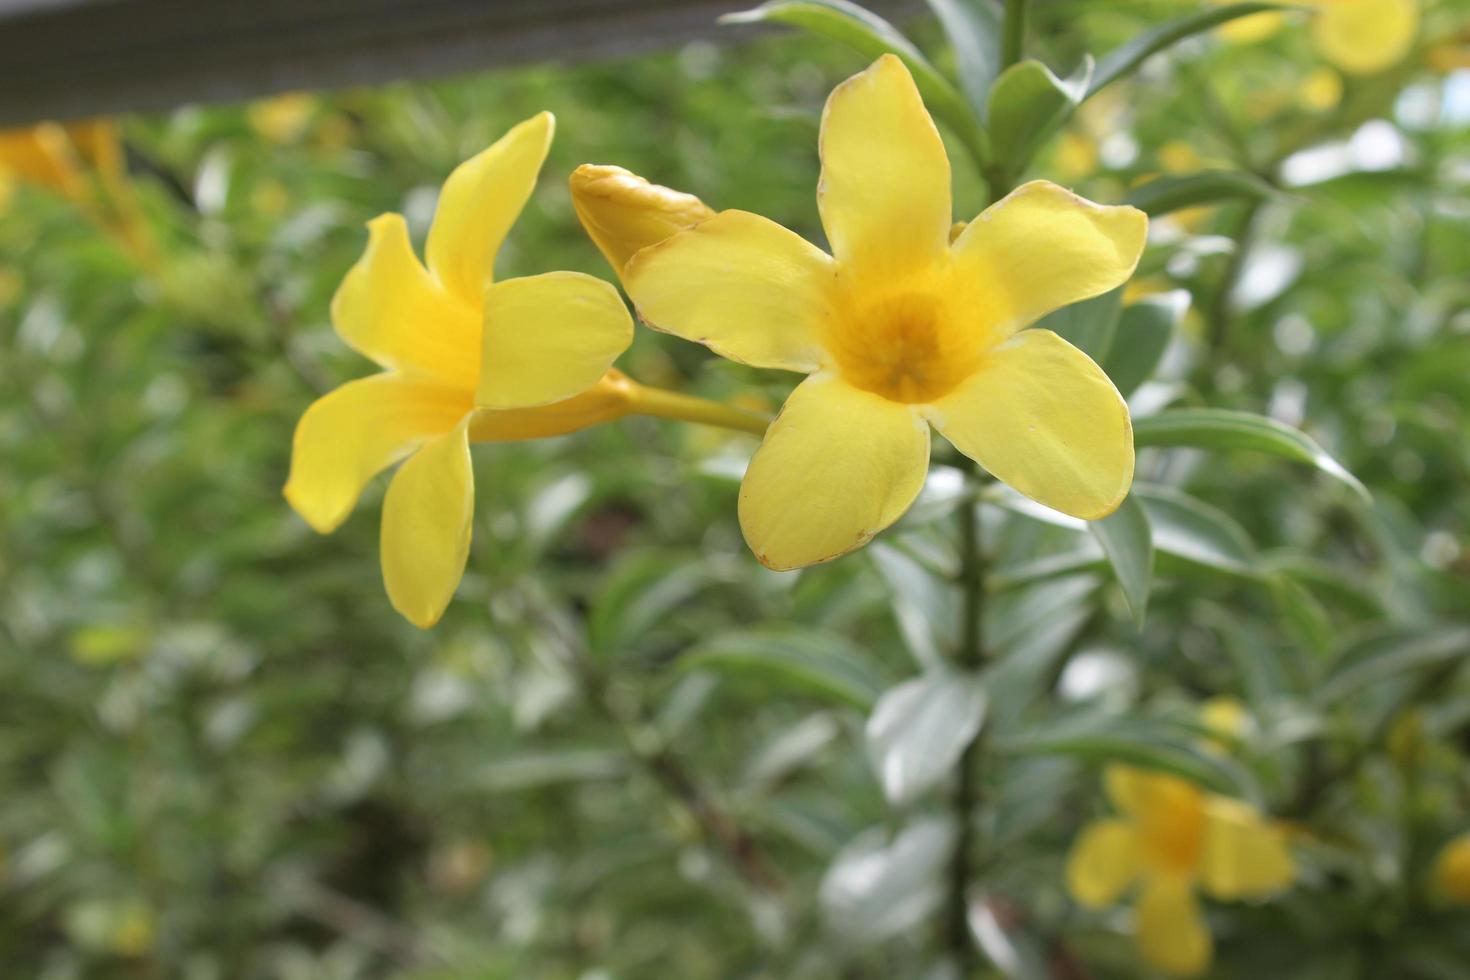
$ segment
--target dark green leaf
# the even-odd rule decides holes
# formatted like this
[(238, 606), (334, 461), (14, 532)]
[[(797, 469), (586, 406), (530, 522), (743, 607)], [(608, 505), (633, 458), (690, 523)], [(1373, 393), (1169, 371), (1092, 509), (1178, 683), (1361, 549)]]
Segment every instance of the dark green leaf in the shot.
[(596, 654), (607, 656), (628, 650), (647, 633), (660, 625), (681, 606), (705, 588), (729, 577), (705, 560), (661, 552), (634, 555), (619, 564), (593, 602), (588, 619), (589, 645)]
[(1362, 483), (1305, 434), (1272, 419), (1250, 413), (1221, 409), (1171, 409), (1150, 417), (1134, 419), (1134, 439), (1137, 446), (1186, 446), (1205, 449), (1243, 449), (1264, 452), (1312, 466), (1349, 486), (1366, 501), (1371, 498)]
[(1239, 171), (1212, 170), (1189, 174), (1167, 175), (1155, 178), (1135, 188), (1126, 195), (1125, 201), (1154, 217), (1162, 216), (1182, 209), (1237, 200), (1262, 200), (1277, 193), (1272, 186), (1254, 175)]
[(1254, 577), (1256, 573), (1254, 549), (1245, 531), (1228, 515), (1177, 489), (1155, 485), (1134, 484), (1133, 492), (1139, 499), (1148, 517), (1156, 550), (1199, 566), (1245, 577)]
[(1113, 342), (1102, 365), (1118, 390), (1126, 399), (1153, 375), (1163, 357), (1187, 303), (1177, 294), (1147, 298), (1124, 308), (1119, 317)]
[(925, 57), (911, 41), (886, 20), (848, 0), (770, 0), (754, 9), (724, 15), (719, 19), (721, 24), (741, 24), (765, 22), (784, 23), (845, 44), (871, 59), (890, 53), (900, 58), (908, 68), (929, 109), (964, 140), (973, 153), (984, 155), (985, 138), (976, 116), (955, 88)]
[(1087, 92), (1088, 98), (1108, 85), (1137, 70), (1145, 60), (1187, 38), (1239, 18), (1262, 12), (1285, 9), (1280, 4), (1259, 2), (1247, 2), (1209, 8), (1174, 19), (1140, 35), (1104, 56), (1098, 66)]
[(1092, 359), (1100, 364), (1107, 358), (1112, 347), (1120, 316), (1122, 291), (1121, 287), (1092, 298), (1058, 309), (1038, 322), (1037, 327), (1051, 330), (1089, 355)]
[(1470, 657), (1470, 627), (1456, 625), (1417, 629), (1396, 628), (1373, 635), (1355, 644), (1344, 653), (1339, 663), (1318, 689), (1317, 696), (1323, 704), (1337, 701), (1380, 683), (1406, 673)]
[(1069, 118), (1081, 99), (1091, 75), (1092, 64), (1089, 57), (1075, 76), (1061, 80), (1039, 61), (1027, 60), (1012, 65), (997, 78), (990, 91), (986, 116), (992, 156), (1010, 174), (1021, 173), (1043, 140)]
[(1167, 772), (1216, 791), (1238, 795), (1253, 795), (1249, 779), (1239, 766), (1199, 747), (1198, 740), (1183, 727), (1159, 722), (1105, 717), (1062, 725), (1040, 726), (1031, 731), (994, 738), (989, 744), (999, 753), (1021, 755), (1060, 755), (1084, 760), (1096, 764), (1120, 763)]
[(953, 49), (964, 95), (977, 115), (986, 112), (988, 94), (1001, 66), (1001, 17), (991, 0), (927, 0), (939, 20)]
[(728, 674), (766, 679), (778, 686), (795, 688), (838, 700), (865, 710), (869, 709), (885, 686), (882, 676), (870, 663), (865, 655), (841, 637), (812, 630), (780, 629), (773, 628), (726, 633), (698, 645), (680, 657), (678, 664), (681, 670), (709, 669)]
[(1105, 551), (1137, 626), (1141, 630), (1144, 621), (1154, 562), (1152, 535), (1147, 516), (1135, 498), (1129, 496), (1115, 512), (1102, 520), (1090, 522), (1089, 529)]

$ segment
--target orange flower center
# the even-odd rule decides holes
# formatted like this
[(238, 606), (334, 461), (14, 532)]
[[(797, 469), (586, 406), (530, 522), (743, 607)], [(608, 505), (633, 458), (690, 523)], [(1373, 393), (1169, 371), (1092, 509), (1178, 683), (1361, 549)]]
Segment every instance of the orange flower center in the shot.
[(1142, 819), (1141, 835), (1145, 861), (1157, 869), (1191, 875), (1197, 867), (1201, 857), (1205, 820), (1203, 795), (1194, 787), (1182, 785), (1169, 792), (1158, 808), (1145, 814)]
[(984, 336), (968, 329), (941, 291), (920, 288), (875, 296), (859, 294), (840, 306), (825, 343), (846, 382), (901, 404), (929, 403), (946, 395), (973, 373), (988, 344)]

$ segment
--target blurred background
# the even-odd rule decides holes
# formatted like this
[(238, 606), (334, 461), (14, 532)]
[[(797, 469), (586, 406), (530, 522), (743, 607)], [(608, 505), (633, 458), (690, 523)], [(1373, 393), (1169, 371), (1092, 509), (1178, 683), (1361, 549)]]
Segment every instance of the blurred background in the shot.
[[(818, 242), (816, 127), (826, 93), (869, 60), (836, 45), (783, 33), (724, 40), (711, 36), (641, 53), (118, 116), (130, 216), (110, 235), (74, 194), (12, 172), (0, 181), (0, 962), (7, 978), (75, 978), (852, 978), (943, 977), (932, 954), (933, 852), (918, 821), (900, 829), (863, 752), (863, 718), (874, 697), (944, 647), (953, 611), (925, 576), (950, 554), (943, 485), (867, 552), (795, 575), (764, 572), (742, 546), (734, 495), (754, 438), (639, 418), (544, 442), (477, 447), (475, 544), (459, 598), (433, 632), (411, 628), (386, 603), (377, 560), (378, 480), (342, 530), (319, 538), (282, 501), (293, 424), (313, 398), (371, 368), (332, 334), (327, 305), (377, 213), (400, 210), (420, 243), (446, 173), (523, 118), (549, 108), (559, 128), (540, 186), (499, 259), (502, 276), (569, 268), (614, 278), (575, 220), (565, 178), (580, 162), (614, 163), (723, 207), (761, 212)], [(1081, 707), (1126, 719), (1224, 694), (1249, 703), (1256, 720), (1241, 757), (1274, 813), (1329, 833), (1306, 845), (1302, 885), (1268, 909), (1240, 909), (1218, 927), (1219, 975), (1470, 977), (1470, 920), (1406, 900), (1397, 874), (1470, 825), (1470, 683), (1461, 667), (1470, 644), (1470, 66), (1454, 43), (1365, 80), (1332, 73), (1299, 28), (1256, 42), (1198, 38), (1086, 105), (1032, 171), (1111, 204), (1147, 176), (1221, 166), (1270, 178), (1272, 195), (1160, 218), (1129, 298), (1161, 297), (1174, 314), (1163, 362), (1133, 395), (1135, 411), (1186, 403), (1257, 411), (1307, 431), (1370, 488), (1371, 505), (1314, 471), (1261, 456), (1158, 449), (1140, 457), (1139, 474), (1208, 508), (1210, 531), (1179, 517), (1140, 632), (1096, 558), (1049, 576), (1035, 562), (1076, 553), (1076, 532), (986, 509), (998, 579), (987, 634), (1013, 665), (991, 707), (1000, 742)], [(1139, 976), (1117, 925), (1076, 916), (1060, 884), (1067, 845), (1101, 798), (1088, 759), (1022, 753), (987, 775), (986, 881), (997, 932), (1041, 976)], [(792, 381), (715, 359), (701, 348), (644, 330), (619, 366), (640, 380), (774, 411)], [(1035, 55), (1064, 68), (1180, 11), (1182, 2), (1035, 3)], [(985, 203), (979, 177), (954, 152), (956, 213), (971, 216)], [(918, 9), (899, 23), (947, 67), (939, 26)], [(1369, 664), (1318, 698), (1324, 664)], [(1424, 31), (1450, 36), (1464, 5), (1442, 4)], [(1391, 774), (1413, 758), (1413, 800)]]

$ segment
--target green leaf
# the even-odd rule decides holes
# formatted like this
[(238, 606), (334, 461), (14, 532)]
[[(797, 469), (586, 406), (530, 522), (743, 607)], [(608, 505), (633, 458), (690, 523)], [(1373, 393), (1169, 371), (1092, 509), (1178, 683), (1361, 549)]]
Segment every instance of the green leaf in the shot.
[(771, 0), (753, 9), (727, 14), (719, 18), (720, 24), (783, 23), (837, 41), (873, 60), (889, 52), (900, 58), (909, 70), (929, 110), (959, 135), (970, 150), (983, 160), (987, 156), (986, 139), (977, 117), (951, 83), (929, 62), (918, 48), (889, 22), (849, 0)]
[(868, 710), (886, 685), (881, 675), (869, 662), (865, 655), (840, 636), (812, 630), (764, 628), (729, 632), (697, 645), (679, 658), (678, 667), (682, 670), (708, 669), (723, 673), (765, 679), (777, 685), (806, 691)]
[(1216, 791), (1236, 795), (1254, 796), (1254, 788), (1240, 767), (1227, 759), (1205, 751), (1198, 746), (1199, 739), (1180, 726), (1149, 720), (1104, 717), (1050, 726), (1037, 726), (1031, 730), (990, 740), (992, 749), (1001, 754), (1064, 756), (1083, 760), (1095, 764), (1119, 763), (1167, 772)]
[(1275, 605), (1291, 637), (1301, 646), (1317, 656), (1326, 656), (1333, 646), (1334, 635), (1330, 618), (1318, 600), (1305, 586), (1283, 573), (1268, 572), (1265, 579)]
[(1180, 297), (1175, 294), (1147, 298), (1124, 308), (1120, 313), (1113, 342), (1102, 365), (1111, 380), (1125, 398), (1131, 396), (1156, 370), (1187, 306), (1187, 300), (1180, 302)]
[(1170, 487), (1134, 483), (1133, 493), (1143, 506), (1153, 532), (1154, 545), (1157, 550), (1198, 566), (1250, 578), (1256, 577), (1256, 553), (1246, 532), (1228, 515), (1179, 490)]
[(927, 669), (939, 665), (959, 640), (961, 619), (961, 598), (953, 582), (939, 577), (908, 553), (884, 542), (878, 542), (867, 548), (867, 556), (886, 584), (895, 619), (909, 651), (920, 666)]
[(1090, 97), (1108, 85), (1136, 71), (1146, 59), (1190, 37), (1241, 17), (1273, 10), (1291, 9), (1275, 3), (1248, 2), (1210, 8), (1177, 18), (1139, 35), (1102, 58), (1085, 94)]
[(1039, 61), (1025, 60), (1012, 65), (997, 78), (990, 91), (986, 116), (992, 156), (1008, 174), (1014, 175), (1022, 172), (1044, 139), (1069, 118), (1082, 98), (1092, 71), (1092, 62), (1089, 56), (1075, 75), (1066, 80), (1060, 79)]
[(1205, 449), (1244, 449), (1264, 452), (1311, 466), (1349, 486), (1366, 502), (1372, 499), (1362, 483), (1304, 433), (1269, 418), (1241, 411), (1202, 408), (1171, 410), (1133, 421), (1135, 446), (1186, 446)]
[(1112, 348), (1120, 317), (1122, 291), (1121, 287), (1092, 298), (1068, 305), (1051, 313), (1036, 324), (1039, 328), (1051, 330), (1086, 353), (1097, 363), (1102, 364)]
[(1370, 636), (1356, 643), (1343, 654), (1337, 666), (1316, 690), (1320, 703), (1329, 704), (1406, 673), (1470, 657), (1470, 626), (1455, 625), (1422, 629), (1394, 628)]
[(1209, 170), (1188, 174), (1166, 175), (1155, 178), (1131, 190), (1125, 197), (1126, 202), (1155, 218), (1186, 208), (1238, 200), (1262, 200), (1274, 195), (1277, 190), (1257, 176), (1241, 171)]
[(940, 22), (953, 49), (964, 95), (976, 113), (985, 114), (989, 91), (1001, 67), (1001, 18), (995, 6), (988, 0), (928, 0), (929, 5)]
[(1102, 547), (1111, 565), (1138, 628), (1143, 626), (1154, 563), (1152, 534), (1147, 517), (1138, 501), (1130, 495), (1115, 512), (1102, 520), (1089, 522), (1089, 529)]
[(477, 770), (471, 778), (474, 787), (481, 791), (499, 793), (528, 790), (561, 784), (620, 779), (627, 775), (628, 755), (620, 749), (566, 749), (500, 755)]
[(928, 816), (915, 821), (891, 837), (887, 827), (873, 827), (852, 839), (834, 859), (819, 888), (819, 898), (826, 921), (843, 941), (854, 946), (869, 946), (899, 934), (912, 934), (926, 922), (941, 905), (945, 893), (943, 872), (952, 857), (956, 835), (954, 824), (947, 818)]
[(591, 649), (600, 656), (607, 656), (626, 651), (694, 596), (716, 582), (728, 580), (728, 576), (703, 559), (664, 552), (650, 552), (633, 555), (618, 564), (594, 600), (588, 618), (588, 636)]
[(964, 750), (979, 731), (985, 716), (986, 696), (978, 678), (942, 667), (905, 682), (885, 692), (875, 705), (866, 727), (867, 751), (888, 801), (896, 806), (905, 806), (944, 779), (952, 771)]

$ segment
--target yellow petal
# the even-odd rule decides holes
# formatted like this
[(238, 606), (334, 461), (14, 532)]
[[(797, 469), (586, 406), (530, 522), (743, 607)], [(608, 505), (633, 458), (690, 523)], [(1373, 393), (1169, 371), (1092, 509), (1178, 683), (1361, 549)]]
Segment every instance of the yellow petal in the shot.
[(27, 182), (57, 191), (72, 199), (80, 199), (85, 193), (85, 186), (73, 148), (64, 128), (56, 123), (43, 123), (36, 126), (0, 132), (0, 168)]
[(480, 407), (502, 409), (543, 405), (570, 397), (593, 386), (631, 343), (634, 329), (632, 319), (613, 285), (582, 273), (561, 271), (508, 280), (489, 287), (486, 292), (482, 362), (476, 399)]
[(1123, 820), (1111, 819), (1097, 821), (1087, 826), (1074, 844), (1067, 862), (1066, 877), (1068, 890), (1079, 903), (1095, 908), (1113, 903), (1136, 878), (1140, 869), (1137, 836), (1131, 825)]
[(1053, 310), (1108, 291), (1128, 281), (1142, 255), (1147, 235), (1147, 216), (1129, 206), (1100, 206), (1047, 181), (1034, 181), (1021, 186), (970, 223), (952, 247), (960, 282), (968, 282), (976, 293), (971, 302), (1000, 337), (1026, 326)]
[(713, 216), (714, 212), (696, 196), (651, 183), (621, 167), (583, 164), (572, 173), (570, 184), (574, 208), (584, 228), (616, 272), (621, 273), (628, 260), (637, 252)]
[(553, 137), (554, 117), (545, 111), (515, 126), (493, 145), (456, 168), (443, 185), (426, 246), (428, 266), (441, 283), (464, 302), (478, 310), (485, 285), (492, 281), (494, 259), (508, 232), (530, 197)]
[(1354, 74), (1370, 74), (1382, 71), (1396, 64), (1406, 56), (1413, 44), (1418, 25), (1418, 0), (1332, 0), (1321, 4), (1313, 24), (1314, 41), (1324, 56), (1344, 71)]
[(1104, 773), (1105, 788), (1110, 799), (1118, 810), (1137, 819), (1144, 819), (1155, 813), (1176, 809), (1183, 797), (1198, 797), (1201, 793), (1194, 785), (1178, 777), (1162, 772), (1116, 764), (1107, 766)]
[(742, 211), (726, 211), (637, 254), (624, 269), (624, 283), (643, 320), (656, 329), (703, 344), (724, 357), (753, 366), (805, 372), (815, 371), (821, 363), (820, 336), (830, 313), (832, 286), (837, 271), (831, 258), (790, 231), (762, 217)]
[(390, 483), (383, 505), (380, 550), (384, 582), (393, 607), (415, 625), (426, 630), (437, 622), (450, 601), (462, 577), (470, 545), (473, 510), (473, 478), (467, 435), (470, 420), (468, 415), (449, 431), (427, 443), (402, 465)]
[(836, 259), (859, 276), (900, 276), (943, 259), (952, 222), (950, 169), (944, 146), (907, 68), (896, 56), (886, 53), (865, 70), (839, 85), (829, 97), (822, 117), (820, 143), (822, 170), (817, 199), (822, 221)]
[(125, 173), (125, 158), (116, 124), (110, 119), (92, 119), (65, 125), (65, 132), (82, 159), (100, 175), (107, 186), (112, 187)]
[(1191, 976), (1203, 972), (1209, 965), (1212, 953), (1212, 942), (1200, 909), (1188, 881), (1177, 876), (1159, 875), (1146, 880), (1137, 904), (1135, 917), (1137, 941), (1143, 958), (1155, 968), (1172, 976)]
[(480, 365), (480, 304), (467, 305), (445, 291), (422, 266), (413, 251), (404, 218), (390, 212), (369, 222), (370, 240), (362, 256), (345, 277), (332, 301), (331, 316), (335, 329), (346, 344), (385, 367), (426, 374), (466, 391), (474, 389)]
[(1103, 517), (1118, 508), (1131, 486), (1134, 462), (1132, 431), (1126, 403), (1103, 371), (1086, 355), (1049, 330), (1023, 331), (990, 352), (968, 380), (924, 410), (933, 425), (960, 450), (1006, 484), (1048, 507), (1089, 521)]
[(1224, 900), (1264, 896), (1288, 887), (1295, 876), (1295, 866), (1281, 829), (1241, 802), (1221, 797), (1209, 797), (1206, 807), (1205, 835), (1200, 875), (1203, 886), (1212, 896)]
[(346, 383), (311, 404), (295, 429), (290, 474), (283, 493), (296, 512), (321, 534), (335, 530), (351, 511), (364, 485), (378, 472), (410, 453), (426, 440), (448, 431), (472, 409), (469, 394), (404, 376), (385, 373)]
[(1437, 855), (1434, 866), (1434, 878), (1436, 886), (1445, 897), (1460, 904), (1470, 905), (1470, 833), (1464, 833), (1448, 842)]
[(927, 470), (930, 439), (928, 429), (912, 406), (898, 404), (852, 387), (833, 375), (819, 374), (807, 379), (793, 391), (751, 462), (740, 489), (738, 511), (745, 538), (759, 560), (770, 569), (787, 570), (826, 561), (862, 546), (906, 511), (923, 485)]

